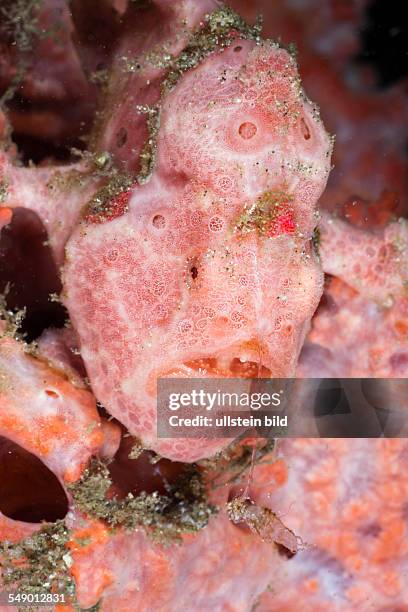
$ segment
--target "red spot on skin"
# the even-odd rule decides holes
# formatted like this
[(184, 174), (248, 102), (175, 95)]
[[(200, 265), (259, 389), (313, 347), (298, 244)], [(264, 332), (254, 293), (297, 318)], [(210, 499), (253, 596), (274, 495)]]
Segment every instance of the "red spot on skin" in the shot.
[(253, 123), (249, 122), (246, 122), (241, 125), (239, 129), (239, 133), (242, 138), (246, 140), (252, 139), (256, 134), (257, 132), (257, 128)]
[(113, 200), (106, 205), (106, 210), (96, 214), (95, 213), (89, 214), (85, 217), (86, 221), (91, 224), (99, 224), (108, 221), (110, 221), (121, 216), (126, 212), (131, 194), (131, 190), (129, 190), (121, 193), (112, 199)]
[(270, 228), (268, 234), (269, 237), (273, 237), (285, 234), (293, 234), (296, 228), (296, 225), (291, 211), (286, 211), (278, 216), (278, 217), (271, 222)]

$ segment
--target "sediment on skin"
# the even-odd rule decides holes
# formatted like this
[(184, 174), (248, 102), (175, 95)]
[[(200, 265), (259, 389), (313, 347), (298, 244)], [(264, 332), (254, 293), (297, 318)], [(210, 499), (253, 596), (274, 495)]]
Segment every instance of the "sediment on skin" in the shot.
[[(56, 170), (46, 184), (47, 189), (51, 192), (56, 191), (69, 194), (72, 189), (79, 188), (84, 188), (91, 179), (91, 178), (82, 171), (73, 168), (71, 170), (62, 172), (58, 170)], [(70, 151), (77, 154), (77, 150)], [(83, 152), (81, 151), (82, 157), (84, 156)]]
[(19, 330), (26, 315), (26, 308), (15, 310), (9, 309), (7, 305), (7, 298), (10, 288), (10, 283), (7, 284), (2, 293), (0, 293), (0, 321), (5, 323), (4, 327), (1, 331), (0, 338), (6, 336), (13, 338), (19, 341), (24, 341), (24, 335), (19, 333)]
[[(82, 212), (83, 217), (92, 216), (98, 218), (102, 223), (110, 214), (114, 198), (129, 189), (134, 182), (134, 178), (128, 173), (121, 172), (113, 165), (111, 157), (108, 152), (91, 153), (75, 149), (71, 149), (71, 153), (78, 156), (89, 164), (91, 175), (96, 181), (100, 181), (102, 185), (85, 205)], [(84, 176), (79, 173), (79, 179), (84, 186)]]
[[(147, 124), (148, 136), (140, 154), (140, 169), (138, 175), (133, 179), (141, 185), (146, 184), (149, 180), (155, 168), (157, 148), (157, 137), (160, 126), (160, 118), (161, 102), (164, 96), (175, 87), (184, 73), (198, 66), (217, 48), (226, 48), (232, 44), (238, 39), (250, 39), (260, 43), (260, 36), (262, 27), (260, 18), (254, 26), (250, 26), (236, 13), (225, 5), (205, 17), (204, 22), (190, 37), (186, 47), (177, 57), (173, 57), (164, 50), (161, 56), (165, 55), (165, 62), (162, 66), (168, 69), (162, 84), (160, 98), (156, 105), (139, 107), (135, 111), (147, 114)], [(96, 209), (98, 214), (108, 206), (109, 198), (113, 198), (129, 188), (132, 181), (127, 174), (121, 181), (114, 177), (104, 189), (102, 193), (96, 194), (90, 204), (90, 208)], [(160, 54), (155, 53), (154, 57), (148, 54), (148, 58), (156, 67), (161, 65)], [(230, 31), (232, 31), (237, 34), (233, 38)]]
[[(148, 129), (148, 137), (141, 154), (141, 168), (137, 178), (139, 184), (145, 184), (149, 179), (155, 167), (157, 144), (157, 136), (160, 125), (160, 104), (164, 96), (175, 87), (184, 73), (198, 66), (217, 48), (226, 48), (238, 39), (251, 39), (259, 43), (262, 27), (260, 18), (254, 26), (250, 26), (234, 11), (224, 5), (205, 17), (204, 24), (191, 35), (186, 47), (175, 59), (167, 52), (163, 50), (162, 56), (165, 60), (160, 60), (160, 54), (148, 55), (150, 62), (157, 67), (169, 68), (161, 86), (161, 96), (159, 102), (151, 109), (147, 125)], [(231, 31), (236, 32), (237, 36), (231, 37)]]
[[(20, 595), (39, 595), (60, 593), (64, 595), (66, 603), (70, 605), (75, 612), (98, 612), (100, 605), (99, 601), (94, 607), (84, 609), (79, 606), (76, 597), (76, 587), (75, 582), (69, 571), (72, 561), (67, 545), (71, 538), (71, 533), (62, 519), (54, 523), (41, 527), (39, 531), (17, 543), (13, 543), (6, 541), (0, 542), (0, 565), (1, 577), (4, 590), (16, 592)], [(24, 605), (18, 612), (36, 612), (39, 608)]]
[[(217, 48), (226, 48), (238, 39), (250, 39), (260, 43), (261, 39), (260, 37), (262, 26), (260, 18), (255, 25), (251, 26), (244, 21), (236, 12), (224, 5), (204, 18), (204, 25), (195, 31), (190, 38), (186, 47), (173, 62), (162, 84), (162, 95), (173, 89), (183, 74), (187, 71), (198, 66), (209, 55)], [(231, 37), (232, 30), (237, 33), (237, 36)]]
[(114, 198), (129, 190), (134, 181), (130, 175), (126, 173), (121, 173), (116, 171), (112, 171), (112, 176), (108, 183), (99, 189), (87, 204), (85, 208), (85, 214), (86, 216), (90, 215), (98, 217), (102, 223), (110, 215)]
[[(217, 508), (208, 502), (202, 474), (195, 466), (187, 466), (185, 472), (173, 486), (169, 486), (167, 496), (156, 493), (135, 496), (129, 495), (123, 500), (107, 498), (107, 493), (112, 483), (106, 464), (94, 458), (80, 480), (69, 487), (77, 507), (90, 517), (102, 520), (112, 528), (121, 527), (129, 531), (142, 527), (155, 542), (167, 545), (180, 541), (183, 534), (197, 532), (206, 527), (210, 517), (217, 513)], [(3, 541), (0, 545), (0, 566), (4, 588), (22, 593), (33, 594), (60, 592), (67, 596), (75, 611), (83, 612), (76, 602), (74, 581), (69, 571), (72, 561), (68, 547), (72, 534), (63, 520), (41, 527), (39, 531), (17, 543)], [(230, 474), (229, 483), (238, 480), (252, 464), (263, 464), (274, 448), (274, 440), (270, 440), (254, 451), (252, 446), (235, 442), (211, 459), (200, 462), (206, 470), (227, 470)], [(236, 505), (227, 508), (233, 522), (248, 518), (241, 508)], [(100, 608), (97, 603), (93, 608), (87, 609), (87, 612), (95, 612)], [(139, 453), (140, 449), (137, 443), (134, 450)]]
[(151, 107), (147, 106), (143, 107), (137, 107), (137, 111), (147, 115), (147, 123), (148, 137), (140, 153), (140, 169), (137, 180), (140, 185), (147, 183), (155, 167), (157, 150), (157, 136), (160, 125), (160, 105), (156, 105)]
[(258, 198), (253, 205), (245, 207), (244, 211), (237, 220), (235, 226), (235, 230), (243, 234), (254, 231), (261, 235), (267, 234), (271, 224), (282, 211), (281, 207), (293, 201), (293, 196), (283, 191), (268, 191)]
[(3, 588), (10, 590), (17, 591), (21, 594), (63, 593), (75, 601), (75, 584), (68, 571), (70, 559), (66, 545), (69, 540), (69, 531), (63, 521), (58, 521), (53, 524), (42, 527), (39, 531), (17, 543), (13, 543), (5, 541), (0, 542), (0, 564)]
[(107, 465), (99, 460), (94, 459), (84, 473), (79, 481), (69, 487), (78, 508), (87, 515), (104, 521), (113, 528), (118, 527), (131, 531), (141, 527), (145, 528), (146, 532), (154, 541), (166, 544), (181, 540), (182, 534), (196, 532), (206, 527), (211, 516), (217, 512), (216, 508), (208, 502), (205, 487), (200, 472), (191, 466), (180, 476), (175, 485), (166, 485), (167, 495), (160, 494), (156, 491), (150, 494), (142, 493), (134, 497), (130, 492), (124, 499), (109, 498), (107, 494), (112, 484)]
[(135, 439), (135, 441), (128, 455), (128, 458), (134, 460), (138, 459), (144, 451), (145, 450), (141, 442), (137, 439)]
[(9, 186), (7, 180), (3, 179), (0, 179), (0, 204), (5, 202), (7, 200), (8, 194), (8, 188)]

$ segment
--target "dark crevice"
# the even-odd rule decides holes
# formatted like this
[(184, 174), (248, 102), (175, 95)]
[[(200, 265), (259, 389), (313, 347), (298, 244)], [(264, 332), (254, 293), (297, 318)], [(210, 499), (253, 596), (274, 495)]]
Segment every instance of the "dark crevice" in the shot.
[(64, 518), (68, 511), (68, 500), (63, 488), (56, 476), (49, 470), (41, 460), (7, 438), (0, 436), (0, 510), (6, 517), (16, 520), (31, 523), (37, 523), (42, 521), (53, 522)]
[[(82, 103), (67, 105), (66, 101), (61, 103), (51, 100), (38, 102), (29, 100), (16, 94), (8, 106), (8, 116), (12, 129), (12, 138), (18, 149), (20, 160), (26, 165), (32, 162), (37, 164), (45, 160), (50, 160), (54, 163), (68, 163), (77, 160), (71, 150), (85, 150), (93, 118), (93, 104), (91, 99), (87, 107)], [(47, 132), (48, 123), (52, 125), (55, 119), (58, 125), (57, 132)]]
[(58, 295), (61, 291), (62, 287), (57, 268), (53, 258), (51, 249), (47, 242), (48, 236), (43, 223), (35, 212), (24, 208), (14, 208), (11, 223), (2, 229), (0, 236), (0, 290), (5, 296), (7, 309), (16, 311), (26, 308), (25, 316), (18, 331), (23, 334), (28, 342), (34, 340), (48, 327), (63, 327), (68, 317), (67, 312), (61, 303), (51, 301), (50, 295)]
[(109, 473), (113, 483), (110, 492), (110, 494), (122, 499), (130, 492), (135, 496), (140, 495), (143, 491), (149, 494), (156, 491), (160, 494), (166, 494), (166, 485), (170, 485), (175, 484), (180, 476), (186, 469), (185, 464), (164, 459), (155, 462), (156, 457), (154, 453), (149, 451), (144, 451), (135, 459), (130, 459), (129, 457), (136, 440), (127, 434), (123, 434), (120, 446), (113, 460), (108, 466)]
[(51, 143), (45, 140), (24, 134), (13, 133), (13, 141), (17, 146), (19, 153), (19, 157), (22, 163), (27, 166), (31, 162), (37, 164), (48, 158), (58, 162), (68, 163), (74, 161), (71, 151), (71, 147), (82, 151), (85, 145), (80, 141), (72, 141), (71, 143), (57, 142)]

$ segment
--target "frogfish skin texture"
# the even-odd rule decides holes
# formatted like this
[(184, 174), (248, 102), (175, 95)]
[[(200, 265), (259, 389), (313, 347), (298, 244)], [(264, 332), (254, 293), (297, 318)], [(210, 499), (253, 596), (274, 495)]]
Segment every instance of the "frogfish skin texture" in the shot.
[(155, 386), (158, 376), (214, 376), (253, 375), (292, 376), (311, 317), (322, 294), (322, 272), (311, 243), (317, 221), (315, 205), (328, 177), (331, 145), (315, 108), (304, 96), (293, 57), (273, 43), (238, 40), (228, 48), (211, 54), (200, 66), (187, 72), (162, 101), (157, 146), (157, 165), (148, 184), (132, 186), (126, 194), (126, 205), (115, 209), (113, 214), (88, 217), (71, 236), (67, 245), (64, 272), (64, 301), (80, 338), (81, 352), (97, 398), (146, 445), (172, 460), (193, 461), (215, 452), (214, 443), (157, 441), (155, 437)]

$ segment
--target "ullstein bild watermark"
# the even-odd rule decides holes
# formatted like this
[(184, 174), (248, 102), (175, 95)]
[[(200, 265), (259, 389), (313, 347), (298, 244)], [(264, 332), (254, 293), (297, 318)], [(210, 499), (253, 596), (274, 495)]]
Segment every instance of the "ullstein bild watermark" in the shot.
[(157, 381), (157, 434), (159, 438), (234, 438), (247, 432), (252, 436), (271, 437), (408, 437), (408, 379), (244, 379), (164, 378)]

